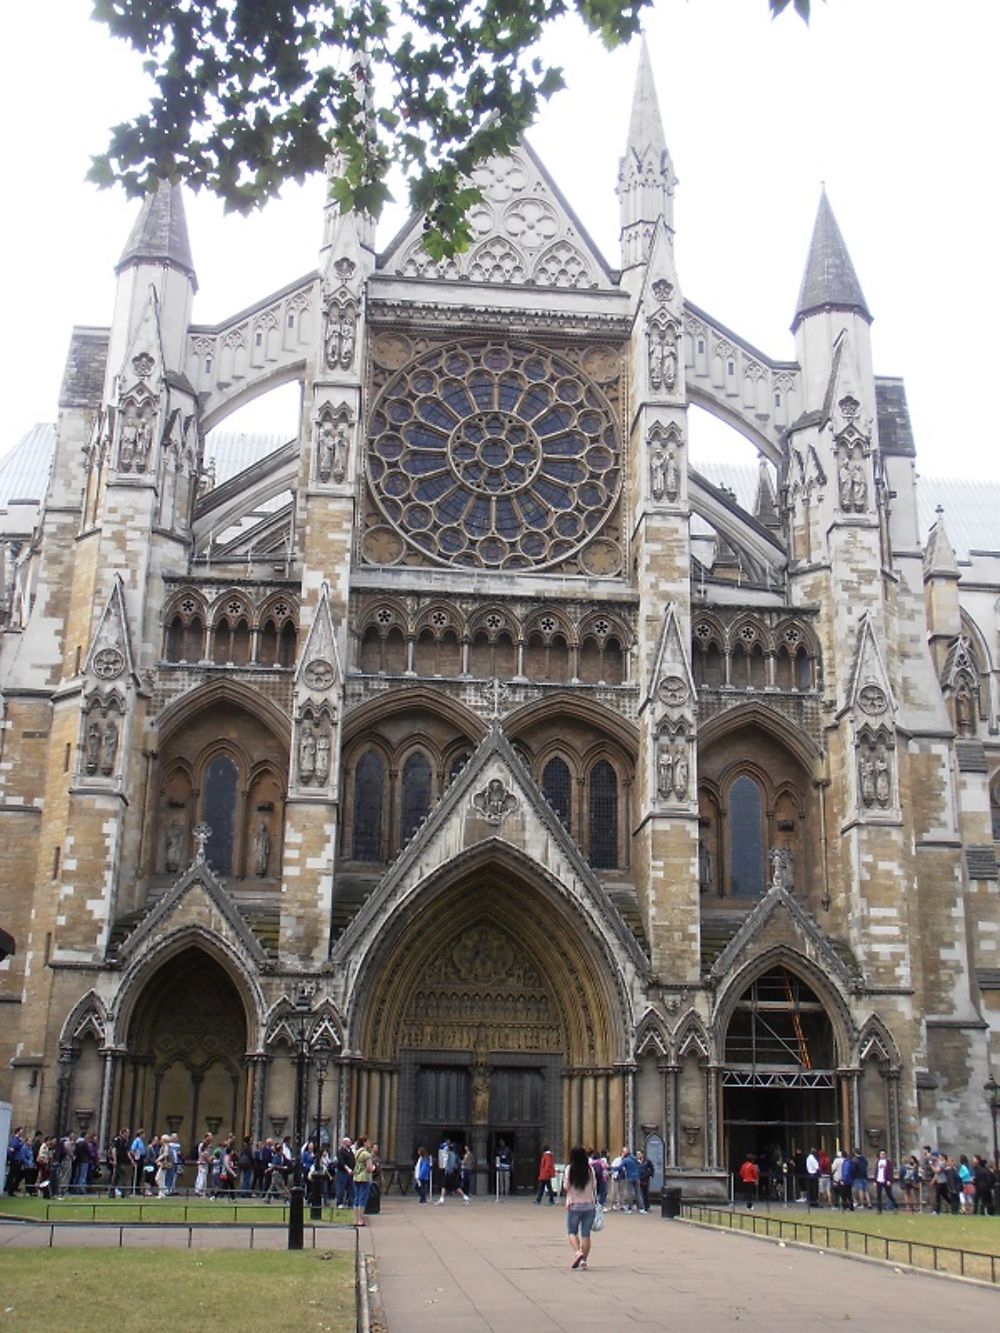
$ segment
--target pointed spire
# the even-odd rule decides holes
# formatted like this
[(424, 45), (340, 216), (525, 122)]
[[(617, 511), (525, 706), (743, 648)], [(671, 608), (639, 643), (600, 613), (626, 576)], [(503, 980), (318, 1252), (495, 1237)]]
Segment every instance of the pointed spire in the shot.
[(759, 460), (758, 480), (753, 512), (755, 518), (765, 526), (771, 528), (780, 527), (781, 521), (770, 467), (762, 456)]
[(148, 262), (170, 265), (188, 274), (196, 291), (197, 283), (190, 247), (181, 188), (165, 180), (159, 183), (156, 190), (144, 199), (138, 219), (133, 227), (121, 257), (116, 267), (116, 273), (130, 265)]
[(813, 313), (831, 308), (858, 312), (870, 324), (872, 320), (859, 282), (824, 188), (822, 192), (792, 329), (794, 333), (803, 318)]
[(617, 191), (619, 195), (622, 257), (622, 269), (627, 270), (648, 261), (655, 224), (661, 217), (671, 239), (673, 234), (672, 196), (676, 182), (664, 134), (647, 42), (642, 38), (626, 151), (620, 161)]
[(957, 579), (960, 575), (955, 550), (945, 529), (943, 509), (939, 504), (936, 509), (936, 521), (929, 533), (924, 552), (923, 562), (925, 579), (935, 577)]
[(640, 57), (636, 78), (627, 145), (627, 149), (641, 158), (650, 147), (658, 153), (666, 153), (667, 149), (653, 76), (647, 41), (644, 34), (641, 40)]

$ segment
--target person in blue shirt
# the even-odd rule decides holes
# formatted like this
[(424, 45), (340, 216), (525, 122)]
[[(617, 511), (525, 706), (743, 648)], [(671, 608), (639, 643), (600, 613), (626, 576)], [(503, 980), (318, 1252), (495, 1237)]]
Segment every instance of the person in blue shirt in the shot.
[(640, 1187), (641, 1167), (631, 1148), (623, 1149), (621, 1165), (624, 1175), (624, 1213), (631, 1213), (633, 1202), (638, 1213), (645, 1213), (647, 1209), (643, 1207)]

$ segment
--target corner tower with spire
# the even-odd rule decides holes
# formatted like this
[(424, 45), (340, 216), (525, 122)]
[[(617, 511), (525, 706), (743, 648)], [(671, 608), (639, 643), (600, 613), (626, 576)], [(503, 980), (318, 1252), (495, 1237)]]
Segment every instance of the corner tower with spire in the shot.
[(663, 129), (647, 43), (643, 37), (625, 153), (620, 160), (617, 190), (620, 208), (621, 268), (625, 285), (635, 291), (637, 275), (649, 259), (658, 222), (662, 221), (669, 244), (673, 238), (673, 196), (676, 180)]

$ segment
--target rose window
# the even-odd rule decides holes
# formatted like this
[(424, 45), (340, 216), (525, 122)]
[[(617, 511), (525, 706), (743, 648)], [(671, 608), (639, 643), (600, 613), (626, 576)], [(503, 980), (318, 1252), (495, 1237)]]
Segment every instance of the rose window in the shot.
[(483, 341), (446, 346), (426, 353), (390, 379), (375, 405), (367, 454), (367, 471), (373, 497), (383, 515), (409, 543), (437, 562), (483, 568), (540, 568), (555, 562), (583, 546), (603, 525), (617, 497), (621, 481), (619, 433), (611, 403), (595, 385), (559, 355), (526, 345), (501, 345)]

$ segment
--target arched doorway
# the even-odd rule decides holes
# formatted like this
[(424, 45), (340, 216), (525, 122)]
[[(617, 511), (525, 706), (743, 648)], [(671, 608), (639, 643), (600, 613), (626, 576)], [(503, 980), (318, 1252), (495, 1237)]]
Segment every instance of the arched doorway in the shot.
[(163, 963), (146, 984), (136, 1002), (128, 1028), (128, 1055), (118, 1119), (134, 1128), (143, 1126), (151, 1133), (177, 1132), (187, 1152), (206, 1131), (221, 1136), (245, 1134), (247, 1121), (247, 1016), (240, 994), (224, 967), (200, 947), (190, 946)]
[(723, 1078), (723, 1162), (728, 1170), (735, 1173), (748, 1152), (756, 1156), (767, 1179), (761, 1189), (773, 1185), (784, 1198), (785, 1163), (789, 1171), (808, 1150), (825, 1148), (831, 1156), (842, 1139), (842, 1110), (839, 1085), (836, 1031), (826, 1007), (814, 989), (782, 962), (761, 973), (742, 990), (730, 1013), (725, 1039)]
[(526, 867), (478, 857), (478, 863), (436, 890), (425, 889), (407, 913), (398, 914), (368, 958), (356, 983), (355, 1045), (364, 1055), (354, 1073), (345, 1114), (349, 1127), (378, 1135), (386, 1160), (409, 1161), (419, 1142), (433, 1150), (445, 1136), (470, 1145), (480, 1166), (480, 1187), (492, 1186), (491, 1164), (501, 1138), (514, 1150), (514, 1182), (523, 1187), (534, 1184), (539, 1151), (546, 1141), (558, 1155), (577, 1142), (601, 1147), (624, 1140), (626, 1096), (625, 1043), (628, 1024), (609, 955), (581, 916)]

